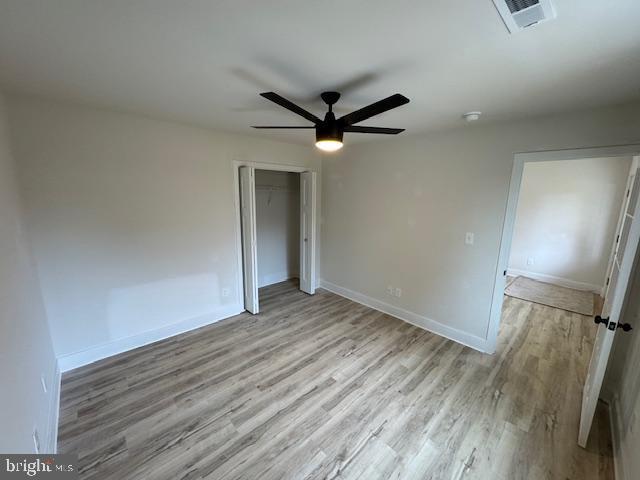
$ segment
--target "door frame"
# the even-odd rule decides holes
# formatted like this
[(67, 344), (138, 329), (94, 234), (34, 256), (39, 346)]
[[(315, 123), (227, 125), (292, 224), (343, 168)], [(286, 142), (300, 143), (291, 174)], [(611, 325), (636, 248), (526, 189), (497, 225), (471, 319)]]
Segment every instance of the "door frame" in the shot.
[[(237, 276), (236, 280), (238, 295), (238, 301), (244, 306), (244, 284), (243, 280), (244, 274), (242, 255), (241, 210), (240, 203), (239, 168), (243, 166), (252, 167), (255, 169), (295, 173), (314, 172), (319, 176), (316, 169), (309, 167), (285, 164), (257, 162), (237, 160), (232, 160), (233, 178), (233, 189), (234, 193), (235, 237), (237, 261)], [(318, 233), (317, 224), (314, 229), (314, 243), (315, 247), (312, 251), (313, 261), (317, 263)], [(318, 220), (317, 210), (319, 190), (316, 187), (313, 208), (315, 212), (316, 223)]]
[(599, 147), (515, 153), (512, 170), (499, 249), (499, 254), (495, 272), (495, 278), (489, 323), (486, 336), (486, 353), (494, 353), (496, 349), (498, 333), (501, 320), (506, 278), (505, 272), (508, 268), (510, 254), (519, 197), (525, 163), (548, 161), (575, 160), (605, 157), (626, 157), (640, 155), (640, 144), (631, 144)]

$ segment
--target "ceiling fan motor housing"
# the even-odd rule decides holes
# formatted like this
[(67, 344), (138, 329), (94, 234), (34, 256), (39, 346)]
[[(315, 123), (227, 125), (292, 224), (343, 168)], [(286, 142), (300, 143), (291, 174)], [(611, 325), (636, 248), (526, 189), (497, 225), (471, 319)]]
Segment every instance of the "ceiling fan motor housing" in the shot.
[(329, 140), (334, 140), (342, 142), (344, 132), (342, 127), (341, 129), (338, 120), (337, 122), (333, 112), (329, 111), (325, 116), (324, 122), (316, 125), (316, 141)]

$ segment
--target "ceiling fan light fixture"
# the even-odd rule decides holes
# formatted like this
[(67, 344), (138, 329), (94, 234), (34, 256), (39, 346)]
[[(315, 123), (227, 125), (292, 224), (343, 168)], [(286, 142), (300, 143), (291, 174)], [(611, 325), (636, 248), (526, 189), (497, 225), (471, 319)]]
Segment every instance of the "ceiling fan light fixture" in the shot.
[(338, 126), (335, 121), (335, 118), (330, 111), (327, 115), (325, 124), (316, 126), (316, 147), (321, 150), (327, 152), (334, 152), (341, 149), (343, 146), (343, 131)]
[(332, 139), (326, 139), (322, 140), (317, 140), (315, 144), (317, 148), (323, 151), (328, 152), (334, 152), (340, 150), (343, 146), (343, 142), (338, 140)]

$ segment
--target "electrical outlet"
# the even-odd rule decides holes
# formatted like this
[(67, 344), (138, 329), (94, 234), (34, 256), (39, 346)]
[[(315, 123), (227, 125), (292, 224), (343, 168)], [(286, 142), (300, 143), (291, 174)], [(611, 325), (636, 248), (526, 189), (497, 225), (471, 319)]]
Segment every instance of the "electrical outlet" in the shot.
[(465, 239), (465, 244), (469, 245), (473, 245), (474, 243), (474, 233), (472, 232), (466, 232)]
[(395, 288), (395, 296), (397, 297), (401, 297), (402, 295), (402, 289), (400, 288)]
[(45, 394), (49, 391), (48, 390), (46, 379), (44, 375), (41, 375), (41, 383), (43, 390)]
[(38, 454), (40, 453), (40, 442), (38, 430), (35, 428), (34, 427), (33, 434), (33, 438), (35, 453)]
[(527, 260), (527, 265), (530, 266), (534, 265), (535, 263), (535, 259), (532, 257), (528, 257)]
[(386, 289), (386, 293), (390, 295), (394, 295), (394, 290), (392, 286), (390, 284)]
[(230, 289), (228, 288), (223, 288), (221, 292), (223, 298), (224, 297), (228, 297), (230, 294)]

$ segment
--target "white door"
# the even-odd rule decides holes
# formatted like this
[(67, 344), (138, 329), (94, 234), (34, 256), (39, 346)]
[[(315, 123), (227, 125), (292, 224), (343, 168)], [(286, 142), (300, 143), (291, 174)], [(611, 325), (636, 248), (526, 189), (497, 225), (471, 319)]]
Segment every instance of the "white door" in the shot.
[(300, 290), (310, 294), (314, 294), (316, 287), (315, 260), (315, 223), (316, 206), (315, 202), (316, 192), (316, 172), (302, 172), (300, 176), (301, 220), (300, 218)]
[(257, 264), (256, 231), (255, 183), (255, 168), (244, 166), (239, 168), (240, 178), (240, 192), (243, 265), (244, 291), (244, 305), (246, 310), (254, 314), (259, 313), (259, 308)]
[(615, 334), (620, 325), (620, 317), (624, 303), (640, 239), (640, 224), (639, 219), (640, 213), (638, 184), (640, 175), (635, 175), (631, 187), (627, 192), (624, 208), (624, 217), (620, 227), (617, 247), (612, 264), (601, 318), (605, 319), (599, 324), (594, 347), (583, 392), (582, 407), (578, 442), (580, 446), (586, 447), (588, 438)]

